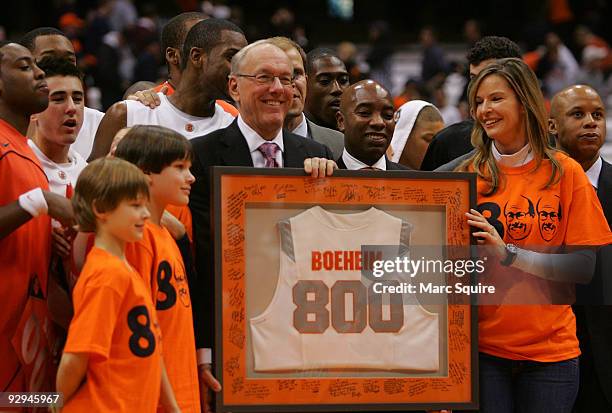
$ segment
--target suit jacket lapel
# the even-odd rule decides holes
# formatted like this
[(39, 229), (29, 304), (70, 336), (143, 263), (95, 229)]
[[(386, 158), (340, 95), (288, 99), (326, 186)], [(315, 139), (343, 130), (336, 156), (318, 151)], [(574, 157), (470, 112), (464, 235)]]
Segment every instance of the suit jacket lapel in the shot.
[(347, 169), (346, 165), (345, 164), (342, 157), (340, 157), (336, 162), (337, 165), (339, 169)]
[(312, 130), (311, 123), (306, 117), (307, 131), (307, 138), (312, 139), (314, 139), (312, 135)]
[(221, 138), (220, 157), (223, 165), (232, 166), (248, 166), (253, 167), (252, 159), (248, 145), (245, 138), (238, 127), (236, 120), (230, 124)]
[(292, 136), (288, 135), (287, 131), (283, 130), (283, 143), (284, 147), (283, 156), (283, 166), (286, 167), (298, 168), (302, 168), (305, 157), (304, 149), (302, 143), (299, 139), (296, 139)]
[(599, 198), (609, 223), (612, 224), (612, 165), (603, 160), (602, 167), (598, 180), (597, 194)]

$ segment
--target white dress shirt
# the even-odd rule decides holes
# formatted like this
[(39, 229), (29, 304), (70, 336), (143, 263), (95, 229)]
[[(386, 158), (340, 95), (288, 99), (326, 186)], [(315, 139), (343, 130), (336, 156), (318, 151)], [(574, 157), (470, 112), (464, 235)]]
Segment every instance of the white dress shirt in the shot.
[(308, 127), (305, 116), (302, 112), (301, 116), (301, 120), (300, 124), (293, 130), (291, 131), (290, 132), (306, 138), (308, 138)]
[(238, 117), (237, 124), (239, 129), (245, 138), (250, 151), (254, 167), (261, 168), (265, 167), (265, 159), (262, 153), (258, 149), (260, 145), (267, 142), (276, 143), (280, 150), (277, 151), (276, 156), (276, 160), (278, 167), (283, 167), (283, 158), (282, 154), (284, 150), (282, 131), (282, 127), (279, 131), (274, 139), (270, 140), (266, 140), (244, 122), (240, 114)]
[(598, 158), (594, 164), (586, 171), (586, 174), (592, 186), (596, 189), (598, 188), (598, 180), (601, 172), (602, 166), (602, 159), (603, 158), (599, 157)]
[(346, 166), (347, 170), (357, 170), (365, 168), (376, 168), (382, 170), (386, 170), (386, 160), (384, 155), (375, 163), (372, 165), (368, 165), (360, 161), (354, 157), (344, 148), (342, 155), (342, 159)]

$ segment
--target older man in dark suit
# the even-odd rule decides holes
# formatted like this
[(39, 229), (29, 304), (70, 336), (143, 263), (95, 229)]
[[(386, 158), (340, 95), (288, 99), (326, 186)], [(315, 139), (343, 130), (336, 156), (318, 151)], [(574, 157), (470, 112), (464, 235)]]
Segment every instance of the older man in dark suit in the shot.
[[(610, 291), (610, 254), (604, 249), (599, 251), (595, 278), (587, 289), (577, 289), (578, 297), (582, 299), (584, 306), (575, 306), (578, 336), (582, 353), (580, 360), (580, 388), (574, 412), (595, 412), (612, 411), (612, 307), (600, 304), (612, 302)], [(552, 98), (549, 131), (555, 137), (557, 144), (582, 166), (595, 190), (602, 205), (608, 224), (612, 223), (612, 165), (602, 159), (599, 152), (606, 135), (606, 114), (604, 104), (595, 90), (585, 85), (574, 85), (563, 90)]]
[(348, 87), (343, 93), (337, 118), (338, 127), (344, 134), (344, 149), (341, 157), (337, 160), (338, 168), (343, 169), (356, 170), (360, 169), (381, 170), (404, 170), (409, 169), (388, 159), (385, 154), (391, 140), (395, 126), (394, 109), (390, 93), (382, 86), (373, 80), (363, 80)]
[[(196, 339), (198, 348), (210, 348), (214, 337), (214, 307), (213, 248), (211, 238), (210, 213), (210, 166), (284, 167), (303, 168), (308, 172), (312, 166), (311, 159), (305, 168), (306, 158), (318, 158), (312, 176), (316, 176), (321, 172), (330, 174), (335, 162), (323, 159), (334, 159), (331, 151), (325, 146), (313, 141), (282, 130), (284, 120), (293, 98), (293, 67), (287, 55), (275, 45), (264, 40), (252, 44), (242, 49), (233, 57), (229, 85), (229, 91), (232, 97), (240, 106), (238, 118), (229, 126), (193, 140), (193, 161), (192, 172), (196, 178), (191, 193), (189, 206), (192, 214), (198, 279), (195, 283), (195, 291), (192, 295), (195, 309)], [(210, 351), (199, 351), (198, 362), (201, 366), (210, 366), (211, 358)], [(219, 388), (217, 384), (211, 386), (215, 390)]]

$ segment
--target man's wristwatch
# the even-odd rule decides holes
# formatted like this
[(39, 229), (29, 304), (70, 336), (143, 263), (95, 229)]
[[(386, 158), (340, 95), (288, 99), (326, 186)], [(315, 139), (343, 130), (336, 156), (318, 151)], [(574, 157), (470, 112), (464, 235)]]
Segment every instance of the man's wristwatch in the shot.
[(514, 244), (508, 243), (510, 244), (506, 244), (505, 248), (506, 252), (506, 257), (499, 263), (503, 266), (509, 266), (513, 264), (513, 263), (516, 259), (518, 251), (518, 249)]

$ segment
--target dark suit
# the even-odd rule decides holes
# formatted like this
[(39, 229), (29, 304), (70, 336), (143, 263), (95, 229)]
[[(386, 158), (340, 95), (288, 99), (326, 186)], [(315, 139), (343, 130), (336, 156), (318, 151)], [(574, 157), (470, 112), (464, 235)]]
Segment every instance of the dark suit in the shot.
[[(191, 191), (189, 205), (192, 215), (195, 248), (197, 279), (195, 285), (195, 290), (191, 295), (194, 307), (194, 321), (196, 328), (196, 343), (198, 348), (206, 347), (211, 348), (214, 341), (214, 300), (219, 298), (214, 296), (213, 246), (211, 236), (210, 208), (211, 196), (211, 166), (253, 166), (251, 154), (246, 140), (238, 127), (236, 120), (230, 126), (191, 140), (193, 152), (192, 172), (196, 179)], [(302, 168), (305, 158), (317, 157), (333, 159), (333, 155), (327, 147), (316, 142), (283, 130), (283, 166), (291, 168)]]
[(473, 120), (469, 119), (449, 126), (443, 129), (436, 134), (429, 145), (421, 165), (420, 170), (427, 171), (432, 171), (449, 162), (473, 150), (471, 142), (471, 132), (474, 124)]
[(307, 119), (306, 120), (308, 137), (328, 147), (332, 152), (335, 159), (341, 156), (344, 146), (344, 136), (341, 132), (320, 126)]
[[(385, 155), (386, 167), (387, 171), (394, 170), (412, 170), (412, 169), (400, 164), (390, 161)], [(347, 168), (341, 156), (336, 162), (338, 166), (339, 169), (347, 169)]]
[[(582, 299), (585, 305), (573, 306), (577, 319), (577, 333), (580, 343), (582, 354), (580, 358), (580, 390), (574, 409), (575, 413), (612, 411), (612, 306), (600, 305), (605, 302), (611, 303), (612, 298), (606, 285), (610, 284), (609, 278), (612, 276), (611, 255), (609, 251), (599, 250), (594, 280), (587, 288), (587, 300)], [(612, 225), (612, 166), (604, 160), (598, 181), (597, 195), (601, 203), (608, 223)], [(581, 289), (577, 287), (577, 293), (580, 298)]]
[(612, 164), (609, 163), (602, 159), (602, 167), (598, 181), (598, 185), (597, 194), (599, 199), (602, 205), (604, 213), (608, 222), (608, 223), (612, 225)]
[(466, 160), (472, 157), (476, 153), (476, 149), (474, 149), (469, 152), (454, 159), (449, 162), (434, 169), (434, 171), (443, 172), (451, 172), (455, 171), (457, 167), (458, 167)]

